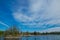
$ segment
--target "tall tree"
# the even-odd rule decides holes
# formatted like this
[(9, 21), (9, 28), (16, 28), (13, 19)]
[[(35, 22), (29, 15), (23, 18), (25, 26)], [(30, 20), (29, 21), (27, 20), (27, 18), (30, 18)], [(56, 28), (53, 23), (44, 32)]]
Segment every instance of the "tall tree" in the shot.
[(10, 35), (15, 36), (19, 34), (19, 28), (18, 30), (17, 26), (13, 26), (11, 27), (7, 30), (5, 31), (5, 35)]

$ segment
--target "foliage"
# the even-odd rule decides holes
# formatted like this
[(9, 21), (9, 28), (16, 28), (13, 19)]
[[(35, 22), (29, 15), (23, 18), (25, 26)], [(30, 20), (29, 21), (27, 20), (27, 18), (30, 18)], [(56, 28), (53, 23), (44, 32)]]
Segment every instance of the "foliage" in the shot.
[(3, 36), (4, 31), (0, 31), (0, 36)]
[(13, 26), (11, 27), (7, 30), (5, 32), (5, 37), (6, 35), (17, 36), (19, 33), (19, 31), (16, 26)]

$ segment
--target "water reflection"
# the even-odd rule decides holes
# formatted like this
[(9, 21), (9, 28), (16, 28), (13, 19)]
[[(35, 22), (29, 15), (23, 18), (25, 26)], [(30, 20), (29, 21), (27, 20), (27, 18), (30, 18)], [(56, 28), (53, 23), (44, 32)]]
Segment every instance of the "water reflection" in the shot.
[(32, 38), (34, 37), (21, 37), (17, 38), (4, 38), (4, 40), (37, 40), (37, 38), (36, 37)]
[[(4, 40), (19, 40), (19, 38), (4, 38)], [(21, 39), (20, 38), (20, 40), (21, 40)]]
[(22, 36), (24, 37), (14, 38), (1, 38), (0, 40), (60, 40), (60, 35), (44, 35), (40, 36), (30, 36), (28, 37), (24, 36), (26, 37)]

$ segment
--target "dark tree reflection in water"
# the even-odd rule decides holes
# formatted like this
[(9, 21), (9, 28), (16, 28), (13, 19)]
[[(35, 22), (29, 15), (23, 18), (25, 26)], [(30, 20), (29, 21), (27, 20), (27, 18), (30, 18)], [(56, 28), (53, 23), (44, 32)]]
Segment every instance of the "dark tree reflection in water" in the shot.
[(4, 40), (19, 40), (19, 38), (4, 38)]

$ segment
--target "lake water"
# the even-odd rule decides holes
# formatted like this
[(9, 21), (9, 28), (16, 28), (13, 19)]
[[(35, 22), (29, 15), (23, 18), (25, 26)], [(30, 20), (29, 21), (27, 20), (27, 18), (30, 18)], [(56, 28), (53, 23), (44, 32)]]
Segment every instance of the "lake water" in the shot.
[(7, 38), (8, 39), (1, 37), (0, 36), (0, 40), (60, 40), (60, 35), (44, 35), (40, 36), (26, 36), (18, 38), (9, 38), (11, 39)]

